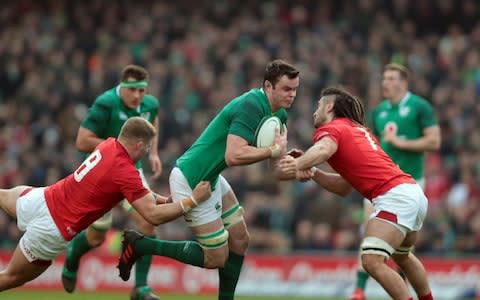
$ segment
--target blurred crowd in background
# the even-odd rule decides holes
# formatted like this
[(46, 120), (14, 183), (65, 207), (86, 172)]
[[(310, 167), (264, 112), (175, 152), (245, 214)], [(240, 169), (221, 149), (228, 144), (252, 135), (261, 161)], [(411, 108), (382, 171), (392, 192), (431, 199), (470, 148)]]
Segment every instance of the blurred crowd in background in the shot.
[[(155, 191), (168, 195), (168, 175), (176, 160), (189, 146), (223, 105), (248, 89), (261, 86), (264, 67), (269, 60), (281, 57), (299, 68), (301, 79), (296, 100), (289, 114), (289, 146), (304, 149), (311, 145), (312, 113), (323, 87), (340, 84), (363, 99), (367, 108), (372, 109), (382, 98), (381, 79), (383, 66), (391, 61), (405, 64), (414, 73), (409, 88), (432, 103), (441, 127), (443, 140), (441, 150), (428, 155), (426, 161), (426, 192), (430, 202), (428, 217), (416, 249), (421, 254), (457, 256), (476, 253), (480, 248), (480, 50), (480, 1), (427, 0), (287, 1), (224, 0), (130, 1), (89, 0), (85, 1), (18, 1), (2, 1), (0, 12), (0, 185), (4, 189), (19, 184), (39, 186), (51, 184), (73, 171), (82, 158), (75, 148), (75, 139), (80, 122), (97, 95), (118, 83), (120, 70), (127, 64), (134, 63), (146, 67), (150, 73), (149, 93), (159, 98), (161, 105), (160, 153), (164, 168), (162, 179), (150, 183)], [(328, 251), (352, 253), (358, 249), (362, 216), (362, 199), (357, 193), (345, 198), (337, 197), (308, 182), (277, 183), (269, 178), (265, 163), (245, 167), (235, 167), (224, 173), (245, 209), (252, 240), (251, 251), (282, 252), (301, 251)], [(21, 235), (12, 219), (0, 212), (0, 248), (11, 249)], [(182, 219), (159, 227), (158, 236), (165, 239), (181, 239), (190, 237)], [(115, 209), (115, 227), (119, 230), (133, 225), (122, 209)]]

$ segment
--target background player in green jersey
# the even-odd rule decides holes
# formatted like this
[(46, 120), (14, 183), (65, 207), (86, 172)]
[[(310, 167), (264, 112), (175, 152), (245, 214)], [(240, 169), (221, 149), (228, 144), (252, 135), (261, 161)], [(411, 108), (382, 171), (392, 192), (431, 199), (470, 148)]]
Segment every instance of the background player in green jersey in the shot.
[[(402, 65), (391, 63), (384, 67), (382, 86), (385, 99), (373, 110), (371, 121), (372, 130), (378, 138), (383, 149), (402, 170), (412, 176), (423, 189), (425, 184), (424, 173), (424, 152), (438, 150), (441, 143), (440, 129), (431, 105), (424, 99), (408, 91), (409, 70)], [(349, 300), (361, 300), (365, 299), (364, 291), (369, 274), (360, 268), (357, 273), (356, 288)], [(365, 223), (373, 211), (372, 204), (365, 198), (364, 203), (364, 209)]]
[[(117, 137), (122, 126), (128, 118), (138, 116), (146, 119), (153, 124), (158, 133), (159, 122), (158, 117), (159, 102), (155, 97), (146, 93), (149, 76), (147, 71), (142, 67), (134, 65), (128, 65), (122, 71), (119, 85), (98, 96), (89, 110), (78, 131), (76, 143), (77, 149), (82, 152), (89, 153), (100, 143), (108, 137)], [(105, 239), (106, 234), (112, 224), (112, 213), (110, 212), (95, 222), (73, 239), (69, 245), (62, 275), (62, 280), (65, 290), (70, 293), (75, 289), (77, 273), (81, 257), (90, 250), (101, 245)], [(138, 261), (136, 266), (135, 287), (131, 295), (131, 299), (147, 299), (152, 300), (159, 299), (147, 285), (147, 277), (151, 262), (151, 256), (145, 256)], [(153, 140), (150, 150), (149, 159), (154, 173), (153, 177), (158, 178), (163, 170), (158, 154), (158, 135)], [(130, 207), (126, 208), (132, 210), (132, 214), (139, 231), (148, 236), (154, 236), (154, 226), (149, 223)], [(136, 164), (145, 186), (149, 187), (142, 169), (141, 161)]]
[[(274, 145), (269, 148), (255, 148), (255, 133), (262, 119), (274, 115), (279, 117), (284, 124), (287, 118), (286, 109), (290, 108), (294, 101), (299, 83), (299, 71), (291, 65), (281, 60), (274, 60), (266, 66), (262, 89), (253, 89), (232, 100), (221, 110), (191, 147), (180, 157), (170, 175), (170, 185), (173, 201), (180, 201), (185, 193), (191, 194), (191, 189), (201, 180), (211, 181), (212, 195), (208, 200), (194, 209), (185, 211), (185, 219), (198, 241), (166, 241), (151, 239), (138, 234), (134, 231), (125, 232), (119, 268), (122, 279), (127, 280), (130, 274), (130, 267), (138, 256), (152, 254), (170, 257), (185, 263), (206, 268), (219, 268), (219, 300), (233, 299), (235, 290), (249, 242), (249, 236), (243, 216), (243, 210), (230, 186), (221, 173), (225, 169), (232, 166), (246, 165), (272, 158), (276, 159), (286, 152), (286, 129), (282, 135), (276, 134)], [(126, 248), (134, 251), (124, 251)]]

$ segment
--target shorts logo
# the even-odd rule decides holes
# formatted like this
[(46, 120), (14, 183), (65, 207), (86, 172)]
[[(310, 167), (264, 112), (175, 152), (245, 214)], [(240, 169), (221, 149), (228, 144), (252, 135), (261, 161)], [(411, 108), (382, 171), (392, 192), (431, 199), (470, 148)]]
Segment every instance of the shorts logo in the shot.
[(21, 241), (21, 246), (23, 250), (23, 253), (27, 256), (27, 260), (32, 261), (37, 260), (37, 258), (31, 251), (24, 243), (23, 238)]

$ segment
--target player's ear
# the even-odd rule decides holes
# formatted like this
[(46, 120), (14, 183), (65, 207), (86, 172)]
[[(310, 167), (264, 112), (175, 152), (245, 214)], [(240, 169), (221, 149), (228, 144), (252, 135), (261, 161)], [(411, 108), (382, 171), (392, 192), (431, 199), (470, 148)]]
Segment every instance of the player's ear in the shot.
[(264, 90), (267, 91), (271, 91), (269, 90), (273, 89), (273, 85), (272, 84), (269, 80), (265, 80), (264, 83)]

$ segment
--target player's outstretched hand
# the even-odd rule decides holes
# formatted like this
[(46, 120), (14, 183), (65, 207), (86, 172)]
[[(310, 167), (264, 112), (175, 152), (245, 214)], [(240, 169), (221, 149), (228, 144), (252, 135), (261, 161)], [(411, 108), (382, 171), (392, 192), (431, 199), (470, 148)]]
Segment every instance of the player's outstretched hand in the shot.
[(200, 181), (196, 186), (192, 193), (192, 195), (198, 203), (204, 202), (206, 200), (211, 197), (211, 191), (210, 182), (206, 181)]

